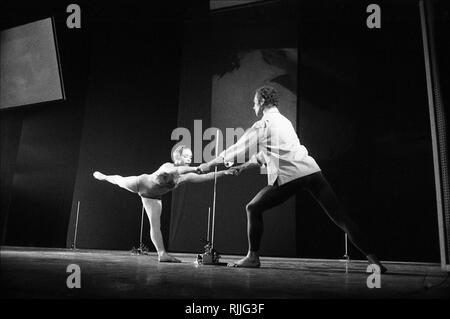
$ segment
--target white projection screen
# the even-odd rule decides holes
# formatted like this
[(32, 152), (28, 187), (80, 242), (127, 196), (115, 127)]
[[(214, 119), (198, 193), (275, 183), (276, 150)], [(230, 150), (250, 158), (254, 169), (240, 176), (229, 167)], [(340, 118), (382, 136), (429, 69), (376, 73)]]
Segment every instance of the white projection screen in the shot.
[(64, 99), (64, 90), (58, 56), (56, 37), (53, 26), (52, 18), (48, 18), (38, 21), (1, 31), (0, 54), (0, 109), (23, 106), (38, 103)]
[[(244, 50), (240, 49), (221, 50), (215, 61), (215, 70), (212, 79), (211, 127), (219, 128), (222, 132), (226, 132), (227, 128), (239, 128), (245, 130), (252, 126), (259, 118), (255, 115), (253, 108), (253, 100), (256, 89), (263, 85), (271, 85), (278, 91), (280, 96), (279, 107), (280, 112), (290, 120), (296, 129), (297, 119), (297, 90), (298, 52), (297, 48), (257, 48)], [(235, 181), (220, 180), (218, 184), (221, 192), (234, 199), (225, 204), (218, 196), (217, 223), (222, 226), (216, 232), (217, 242), (221, 247), (228, 248), (231, 253), (242, 253), (246, 248), (247, 241), (245, 237), (246, 232), (245, 209), (247, 203), (255, 196), (258, 191), (267, 185), (267, 175), (255, 173), (244, 178), (240, 178)], [(296, 231), (295, 196), (280, 205), (273, 208), (264, 215), (265, 222), (264, 230), (265, 236), (272, 240), (262, 242), (261, 251), (262, 255), (292, 257), (296, 256)], [(232, 247), (226, 237), (240, 238), (240, 246)], [(228, 140), (224, 143), (228, 146), (234, 144), (234, 140)], [(236, 184), (241, 185), (237, 191)], [(226, 206), (226, 212), (222, 207)]]

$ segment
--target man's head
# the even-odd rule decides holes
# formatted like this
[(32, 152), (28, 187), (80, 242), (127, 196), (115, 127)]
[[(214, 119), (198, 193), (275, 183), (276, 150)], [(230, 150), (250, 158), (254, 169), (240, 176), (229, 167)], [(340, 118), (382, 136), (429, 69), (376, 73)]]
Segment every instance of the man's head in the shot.
[(256, 90), (254, 98), (254, 106), (253, 108), (257, 116), (266, 109), (273, 107), (278, 107), (278, 94), (275, 88), (266, 85), (261, 87)]
[(189, 148), (184, 145), (180, 145), (173, 151), (172, 156), (173, 163), (177, 166), (188, 166), (191, 164), (192, 160), (192, 152)]

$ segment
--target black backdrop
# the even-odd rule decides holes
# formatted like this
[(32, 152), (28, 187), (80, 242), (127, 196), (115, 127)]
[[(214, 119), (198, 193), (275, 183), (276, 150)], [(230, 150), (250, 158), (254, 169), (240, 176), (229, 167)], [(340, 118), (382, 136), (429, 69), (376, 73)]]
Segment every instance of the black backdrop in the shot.
[[(76, 203), (81, 200), (79, 248), (129, 249), (139, 241), (140, 204), (138, 198), (126, 192), (93, 181), (90, 175), (95, 168), (109, 173), (132, 174), (153, 170), (158, 164), (169, 159), (171, 130), (189, 116), (208, 117), (207, 111), (193, 107), (190, 114), (178, 113), (178, 87), (198, 86), (202, 93), (198, 98), (210, 102), (210, 89), (202, 82), (186, 84), (179, 76), (184, 64), (182, 44), (190, 29), (179, 22), (182, 8), (162, 4), (149, 10), (140, 10), (137, 2), (113, 5), (79, 3), (86, 14), (82, 30), (65, 29), (65, 2), (26, 4), (17, 1), (3, 3), (1, 29), (53, 15), (56, 19), (67, 101), (51, 103), (1, 112), (1, 200), (2, 244), (32, 246), (63, 247), (72, 243)], [(336, 1), (281, 1), (279, 5), (287, 16), (298, 15), (299, 79), (298, 131), (301, 139), (315, 156), (346, 208), (366, 229), (382, 259), (417, 261), (438, 261), (437, 225), (428, 112), (418, 9), (416, 1), (377, 1), (382, 8), (382, 30), (365, 29), (366, 6), (371, 2)], [(305, 194), (297, 194), (296, 256), (337, 258), (343, 255), (343, 235)], [(163, 226), (164, 237), (169, 239), (170, 195), (165, 200)], [(262, 21), (273, 19), (272, 12), (256, 5), (253, 10)], [(236, 45), (265, 35), (257, 33), (236, 40)], [(197, 15), (207, 13), (207, 0), (200, 3)], [(197, 24), (199, 18), (188, 14), (187, 25)], [(199, 77), (209, 69), (206, 62), (199, 70)], [(349, 255), (354, 258), (360, 257), (352, 247)], [(237, 19), (251, 23), (251, 19), (237, 15)]]
[[(176, 124), (180, 53), (179, 44), (182, 31), (179, 25), (181, 12), (186, 8), (163, 3), (153, 6), (151, 10), (142, 10), (142, 1), (130, 1), (112, 4), (100, 1), (80, 1), (82, 29), (67, 29), (66, 24), (66, 6), (72, 2), (49, 1), (32, 4), (26, 1), (2, 2), (2, 29), (11, 27), (51, 16), (55, 18), (60, 51), (63, 77), (66, 87), (67, 101), (1, 111), (2, 244), (13, 245), (55, 247), (70, 247), (73, 238), (76, 204), (81, 201), (80, 221), (77, 246), (83, 248), (128, 249), (139, 243), (140, 209), (139, 197), (94, 182), (91, 173), (96, 169), (109, 173), (134, 174), (151, 171), (164, 161), (170, 160), (170, 133)], [(170, 194), (163, 215), (163, 232), (168, 233), (167, 225), (170, 219)], [(146, 242), (148, 245), (148, 225), (146, 225)]]
[(66, 4), (62, 2), (35, 3), (26, 1), (3, 1), (0, 13), (0, 29), (5, 29), (53, 16), (55, 20), (61, 62), (67, 100), (47, 103), (2, 111), (0, 115), (1, 142), (1, 190), (1, 243), (12, 245), (55, 247), (65, 247), (75, 174), (77, 170), (79, 147), (84, 110), (84, 104), (86, 92), (86, 82), (89, 70), (89, 46), (88, 29), (82, 29), (75, 32), (66, 28)]
[[(119, 174), (125, 176), (154, 172), (163, 162), (170, 161), (170, 154), (173, 143), (170, 139), (171, 133), (176, 126), (180, 52), (180, 28), (175, 15), (165, 16), (163, 12), (154, 12), (146, 18), (134, 8), (128, 6), (104, 12), (108, 19), (104, 25), (96, 24), (93, 29), (91, 59), (92, 68), (90, 74), (80, 151), (79, 166), (76, 178), (67, 243), (68, 247), (73, 241), (77, 205), (80, 200), (80, 208), (77, 241), (77, 247), (109, 249), (128, 249), (139, 244), (139, 237), (142, 205), (139, 196), (105, 183), (100, 183), (91, 177), (94, 170), (98, 170), (107, 174)], [(168, 234), (166, 227), (170, 220), (170, 209), (171, 195), (167, 194), (163, 199), (162, 228), (163, 233)], [(144, 242), (152, 248), (149, 238), (148, 222), (144, 230)]]
[[(185, 29), (190, 39), (182, 52), (191, 58), (184, 61), (183, 74), (188, 74), (181, 82), (181, 96), (186, 95), (188, 101), (180, 99), (180, 112), (185, 114), (179, 124), (191, 116), (208, 121), (210, 115), (208, 109), (211, 98), (210, 68), (214, 67), (215, 50), (223, 48), (283, 47), (298, 30), (299, 74), (298, 132), (301, 140), (317, 160), (336, 192), (342, 204), (370, 238), (373, 248), (383, 259), (394, 260), (437, 261), (439, 257), (431, 139), (418, 5), (411, 1), (379, 2), (383, 9), (381, 31), (366, 28), (366, 8), (369, 2), (333, 1), (303, 2), (298, 6), (293, 2), (276, 3), (215, 13), (192, 29)], [(296, 255), (301, 257), (338, 258), (344, 256), (344, 234), (328, 218), (308, 194), (300, 193), (296, 196)], [(199, 250), (200, 244), (191, 238), (175, 238), (180, 232), (201, 238), (206, 231), (207, 198), (211, 198), (212, 184), (184, 188), (176, 199), (183, 199), (173, 210), (171, 241), (174, 247), (190, 251)], [(236, 186), (243, 183), (228, 181), (220, 182), (227, 191), (218, 197), (224, 221), (217, 226), (225, 235), (218, 239), (220, 249), (245, 252), (247, 243), (244, 235), (235, 235), (235, 229), (241, 230), (246, 217), (242, 206), (242, 218), (229, 210), (233, 204), (226, 205), (226, 197), (240, 202), (244, 192), (249, 202), (251, 196)], [(285, 242), (274, 236), (263, 240), (279, 246), (279, 251), (269, 250), (272, 255), (286, 255)], [(196, 104), (204, 113), (185, 106), (195, 100), (199, 94), (201, 98)], [(350, 245), (350, 256), (355, 259), (364, 257)], [(289, 219), (288, 212), (278, 212), (274, 219)], [(190, 209), (188, 214), (198, 216), (191, 221), (183, 215), (187, 205)], [(268, 227), (273, 227), (272, 215)], [(192, 67), (193, 62), (202, 68)], [(235, 182), (236, 187), (226, 187)]]
[[(438, 260), (438, 241), (431, 138), (418, 5), (415, 1), (377, 2), (382, 8), (382, 27), (378, 30), (365, 28), (365, 9), (369, 2), (356, 3), (348, 6), (346, 1), (337, 1), (331, 6), (320, 6), (321, 2), (300, 12), (300, 101), (299, 110), (301, 135), (313, 153), (318, 154), (317, 159), (342, 203), (370, 237), (374, 248), (386, 260)], [(343, 239), (336, 229), (318, 209), (304, 209), (298, 204), (298, 247), (300, 254), (313, 257), (343, 256)], [(350, 257), (362, 257), (356, 250), (350, 247)], [(300, 194), (297, 201), (311, 202), (304, 195)]]

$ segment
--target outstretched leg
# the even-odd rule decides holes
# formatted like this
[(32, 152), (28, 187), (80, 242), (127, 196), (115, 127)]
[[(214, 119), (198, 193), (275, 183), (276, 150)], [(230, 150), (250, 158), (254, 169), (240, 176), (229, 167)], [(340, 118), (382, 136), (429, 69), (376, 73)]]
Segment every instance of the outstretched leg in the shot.
[(145, 209), (150, 222), (150, 233), (151, 239), (156, 249), (158, 254), (158, 258), (159, 262), (181, 262), (180, 260), (168, 254), (165, 249), (162, 235), (160, 222), (161, 218), (162, 204), (161, 200), (141, 197)]
[(378, 265), (382, 273), (386, 272), (387, 270), (372, 252), (367, 239), (362, 233), (357, 225), (351, 219), (344, 209), (340, 206), (333, 190), (321, 173), (309, 176), (305, 178), (311, 178), (307, 188), (311, 194), (337, 226), (338, 225), (343, 231), (347, 233), (349, 240), (366, 256), (370, 263)]
[(246, 206), (247, 220), (247, 232), (249, 248), (247, 255), (242, 259), (234, 263), (230, 263), (229, 266), (236, 267), (255, 268), (260, 267), (259, 252), (260, 244), (263, 232), (263, 212), (284, 202), (295, 193), (296, 188), (291, 185), (281, 186), (282, 187), (274, 186), (267, 186), (260, 191)]
[(97, 171), (93, 173), (94, 178), (101, 181), (106, 181), (113, 184), (117, 185), (129, 191), (134, 193), (138, 193), (138, 181), (139, 177), (137, 176), (129, 176), (125, 177), (118, 175), (107, 175), (103, 174)]

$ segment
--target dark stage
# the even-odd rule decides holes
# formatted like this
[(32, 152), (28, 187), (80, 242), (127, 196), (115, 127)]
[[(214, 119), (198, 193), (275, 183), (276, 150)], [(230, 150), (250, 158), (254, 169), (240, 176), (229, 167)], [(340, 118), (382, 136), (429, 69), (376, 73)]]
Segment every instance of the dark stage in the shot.
[[(369, 289), (366, 282), (370, 274), (366, 273), (367, 261), (350, 261), (346, 272), (346, 261), (336, 260), (262, 257), (262, 268), (256, 269), (233, 268), (222, 266), (198, 266), (194, 262), (196, 256), (192, 254), (174, 254), (183, 262), (179, 264), (158, 263), (155, 253), (148, 256), (136, 256), (126, 251), (80, 250), (12, 247), (1, 247), (1, 298), (40, 298), (44, 299), (109, 298), (188, 299), (337, 299), (345, 298), (358, 299), (449, 298), (450, 284), (447, 273), (442, 272), (439, 264), (423, 263), (385, 262), (390, 272), (381, 276), (381, 287)], [(71, 274), (66, 272), (66, 267), (71, 264), (79, 265), (81, 272), (81, 287), (69, 289), (66, 285), (66, 279)], [(238, 256), (223, 256), (221, 262), (237, 261)]]
[[(413, 299), (413, 305), (425, 304), (429, 313), (438, 311), (428, 302), (435, 298), (447, 306), (450, 293), (450, 180), (448, 172), (450, 83), (450, 0), (380, 0), (376, 1), (326, 0), (259, 0), (117, 1), (43, 1), (3, 0), (0, 15), (0, 303), (12, 304), (15, 310), (36, 310), (35, 306), (19, 307), (21, 301), (44, 305), (46, 314), (55, 309), (54, 300), (72, 304), (98, 302), (103, 315), (107, 299), (156, 317), (152, 302), (179, 318), (193, 301), (205, 304), (265, 304), (267, 312), (272, 304), (293, 304), (292, 312), (283, 307), (272, 307), (278, 317), (321, 316), (324, 310), (361, 316), (386, 308), (369, 306), (361, 313), (343, 302), (373, 303), (385, 300), (406, 310), (403, 300)], [(197, 253), (214, 262), (214, 247), (222, 254), (221, 265), (197, 265)], [(261, 268), (227, 268), (228, 261), (257, 267), (261, 255)], [(142, 255), (132, 254), (136, 243), (153, 251)], [(310, 313), (298, 305), (311, 301), (315, 308)], [(162, 263), (158, 260), (173, 260), (172, 253), (182, 263)], [(82, 308), (70, 305), (60, 316)], [(381, 274), (375, 269), (385, 265), (389, 272)], [(336, 302), (332, 307), (315, 305)]]

